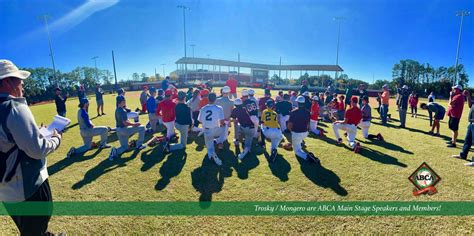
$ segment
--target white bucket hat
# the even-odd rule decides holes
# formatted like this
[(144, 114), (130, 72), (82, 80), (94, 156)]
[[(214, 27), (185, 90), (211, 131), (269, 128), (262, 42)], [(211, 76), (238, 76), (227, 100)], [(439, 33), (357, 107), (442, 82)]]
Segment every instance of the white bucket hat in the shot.
[(0, 59), (0, 80), (10, 77), (13, 77), (18, 78), (23, 80), (28, 78), (29, 77), (31, 73), (27, 71), (21, 70), (19, 70), (17, 66), (10, 61), (8, 60)]
[(231, 89), (230, 91), (230, 87), (226, 86), (225, 85), (222, 89), (222, 92), (225, 93), (230, 93)]

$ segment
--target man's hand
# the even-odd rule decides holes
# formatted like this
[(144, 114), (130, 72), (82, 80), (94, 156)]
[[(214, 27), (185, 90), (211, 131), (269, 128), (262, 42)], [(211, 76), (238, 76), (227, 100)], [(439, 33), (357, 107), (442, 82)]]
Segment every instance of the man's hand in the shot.
[(54, 137), (61, 138), (61, 136), (59, 132), (55, 129), (52, 131), (52, 136), (50, 137)]

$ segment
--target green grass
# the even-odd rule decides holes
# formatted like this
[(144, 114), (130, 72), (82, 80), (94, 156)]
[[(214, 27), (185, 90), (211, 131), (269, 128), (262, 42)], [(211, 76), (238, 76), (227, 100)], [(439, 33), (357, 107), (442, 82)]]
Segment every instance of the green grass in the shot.
[[(398, 201), (474, 201), (474, 169), (463, 166), (463, 161), (447, 158), (459, 152), (463, 142), (458, 142), (458, 148), (452, 149), (445, 148), (445, 142), (450, 135), (445, 118), (441, 125), (441, 137), (432, 137), (424, 134), (430, 127), (426, 111), (419, 111), (419, 118), (407, 118), (407, 129), (397, 129), (398, 123), (394, 120), (389, 127), (381, 126), (379, 119), (374, 119), (370, 131), (374, 134), (380, 132), (384, 135), (386, 143), (362, 140), (360, 130), (356, 138), (362, 142), (363, 152), (355, 154), (343, 146), (334, 146), (334, 136), (330, 123), (321, 123), (321, 127), (328, 131), (328, 139), (306, 138), (307, 148), (321, 159), (322, 167), (299, 162), (293, 153), (279, 148), (280, 157), (275, 164), (270, 165), (260, 150), (240, 162), (236, 160), (233, 146), (219, 154), (225, 163), (221, 170), (204, 160), (205, 150), (198, 149), (195, 141), (188, 146), (186, 153), (180, 152), (163, 156), (155, 149), (148, 148), (134, 156), (129, 152), (124, 154), (121, 159), (111, 162), (107, 160), (109, 150), (98, 152), (94, 150), (65, 161), (65, 154), (70, 147), (82, 145), (78, 127), (74, 126), (64, 134), (61, 147), (47, 158), (54, 201), (197, 201), (201, 200), (224, 201)], [(474, 217), (253, 217), (53, 217), (49, 227), (52, 232), (66, 232), (70, 234), (116, 233), (120, 234), (165, 232), (164, 233), (342, 233), (348, 232), (363, 233), (417, 233), (472, 234)], [(425, 160), (442, 178), (436, 195), (414, 197), (411, 192), (414, 186), (406, 178)], [(115, 95), (104, 96), (107, 115), (93, 119), (94, 124), (114, 126)], [(38, 123), (49, 123), (55, 112), (54, 103), (30, 107)], [(15, 234), (17, 229), (8, 217), (0, 217), (0, 233)], [(67, 104), (69, 118), (76, 124), (77, 100), (70, 100)], [(138, 92), (128, 92), (127, 97), (128, 108), (139, 107)], [(468, 109), (466, 105), (461, 123), (459, 139), (464, 139)], [(95, 115), (95, 102), (93, 97), (89, 109), (91, 117)], [(117, 137), (113, 134), (109, 138), (114, 146), (118, 146)], [(393, 118), (399, 119), (393, 105), (389, 108)], [(140, 118), (143, 124), (149, 119), (143, 114)], [(210, 175), (202, 175), (203, 169)], [(373, 109), (373, 115), (377, 117), (377, 112)], [(446, 107), (446, 101), (439, 102)], [(258, 91), (259, 97), (264, 91)]]

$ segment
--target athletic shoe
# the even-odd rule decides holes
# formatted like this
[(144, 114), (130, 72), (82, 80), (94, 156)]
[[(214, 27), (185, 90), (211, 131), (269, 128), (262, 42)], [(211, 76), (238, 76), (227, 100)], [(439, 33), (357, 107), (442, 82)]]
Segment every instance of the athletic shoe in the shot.
[(307, 160), (309, 160), (315, 163), (319, 163), (321, 161), (316, 157), (315, 156), (312, 152), (309, 152), (307, 156)]
[(337, 141), (337, 145), (338, 143), (339, 145), (343, 143), (342, 137), (341, 139), (340, 137)]
[(217, 154), (214, 153), (213, 155), (213, 159), (216, 165), (221, 166), (222, 165), (222, 161), (218, 158)]
[(434, 132), (432, 131), (430, 131), (426, 134), (430, 135), (434, 135)]
[(460, 155), (452, 155), (452, 158), (462, 159), (463, 160), (467, 160), (467, 157), (463, 157)]
[(107, 115), (104, 113), (102, 113), (102, 115)]
[(104, 145), (100, 145), (99, 148), (100, 149), (104, 149), (109, 148), (112, 146), (105, 144)]
[(138, 151), (142, 150), (147, 147), (145, 146), (147, 145), (142, 144), (136, 147), (137, 152)]
[(277, 149), (273, 149), (271, 152), (271, 162), (275, 162), (275, 161), (277, 157)]
[(436, 133), (432, 136), (439, 137), (440, 137), (440, 133)]
[(446, 146), (449, 148), (455, 148), (456, 146), (456, 144), (452, 143), (451, 143)]
[(466, 166), (474, 166), (474, 162), (470, 162), (468, 163), (463, 164)]
[(361, 149), (361, 147), (360, 143), (356, 143), (355, 148), (354, 146), (354, 151), (355, 153), (359, 153)]
[(385, 141), (384, 140), (383, 136), (379, 133), (377, 135), (377, 139), (381, 141)]
[(450, 141), (447, 141), (446, 144), (452, 144), (452, 143), (451, 139)]
[(248, 154), (248, 151), (245, 151), (239, 154), (238, 155), (238, 159), (241, 160)]
[(76, 148), (75, 150), (75, 147), (71, 147), (68, 152), (66, 158), (70, 158), (75, 152)]
[(101, 115), (102, 114), (98, 114), (97, 117), (100, 117)]
[(112, 147), (111, 152), (109, 156), (109, 160), (112, 161), (113, 161), (113, 160), (117, 155), (117, 149), (114, 147)]

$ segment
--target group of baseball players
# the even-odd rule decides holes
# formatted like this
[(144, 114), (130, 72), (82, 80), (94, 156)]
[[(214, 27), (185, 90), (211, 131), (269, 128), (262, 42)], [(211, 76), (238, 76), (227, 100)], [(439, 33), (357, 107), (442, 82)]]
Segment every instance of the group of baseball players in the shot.
[[(153, 134), (161, 130), (166, 130), (166, 135), (159, 137), (154, 137), (148, 144), (161, 144), (164, 153), (186, 148), (189, 133), (194, 131), (199, 137), (203, 134), (208, 158), (218, 165), (222, 165), (222, 160), (217, 156), (216, 147), (220, 150), (224, 148), (224, 143), (228, 140), (229, 128), (234, 127), (234, 135), (233, 142), (238, 150), (238, 159), (243, 160), (251, 151), (254, 144), (262, 147), (266, 150), (266, 141), (270, 141), (271, 145), (269, 158), (271, 162), (277, 158), (279, 146), (288, 150), (292, 149), (298, 158), (309, 161), (319, 163), (319, 159), (312, 153), (304, 150), (304, 141), (309, 133), (319, 136), (324, 136), (325, 131), (318, 127), (318, 121), (322, 110), (328, 110), (325, 104), (320, 102), (321, 96), (313, 94), (311, 98), (308, 91), (285, 93), (281, 90), (276, 97), (272, 98), (270, 89), (265, 89), (264, 96), (257, 100), (254, 89), (242, 89), (240, 99), (237, 95), (235, 89), (225, 85), (220, 91), (219, 96), (209, 88), (205, 86), (192, 87), (186, 92), (177, 90), (171, 83), (166, 90), (144, 87), (140, 97), (141, 108), (134, 112), (127, 108), (124, 89), (119, 89), (116, 99), (116, 106), (115, 115), (116, 127), (94, 126), (88, 115), (89, 101), (86, 97), (79, 99), (78, 122), (84, 145), (78, 148), (72, 147), (68, 152), (67, 157), (84, 152), (92, 148), (94, 144), (91, 139), (95, 136), (100, 136), (101, 140), (97, 147), (102, 148), (111, 148), (107, 143), (107, 133), (112, 130), (116, 131), (120, 145), (119, 147), (112, 147), (109, 157), (111, 161), (132, 147), (138, 151), (146, 148), (145, 137), (146, 132)], [(355, 141), (358, 128), (362, 129), (363, 138), (384, 140), (381, 134), (373, 135), (369, 134), (369, 129), (372, 117), (368, 96), (363, 96), (360, 109), (358, 97), (352, 97), (348, 100), (341, 99), (343, 112), (339, 119), (334, 119), (332, 125), (338, 144), (343, 143), (339, 130), (345, 131), (349, 147), (357, 153), (361, 148), (360, 143)], [(139, 123), (138, 111), (148, 114), (149, 122), (146, 126)], [(134, 134), (138, 134), (138, 139), (134, 142), (129, 142), (129, 138)], [(285, 134), (289, 136), (288, 143), (284, 142)], [(175, 129), (179, 132), (179, 136), (175, 133)], [(240, 143), (243, 149), (240, 153)], [(343, 110), (347, 104), (348, 108)]]

